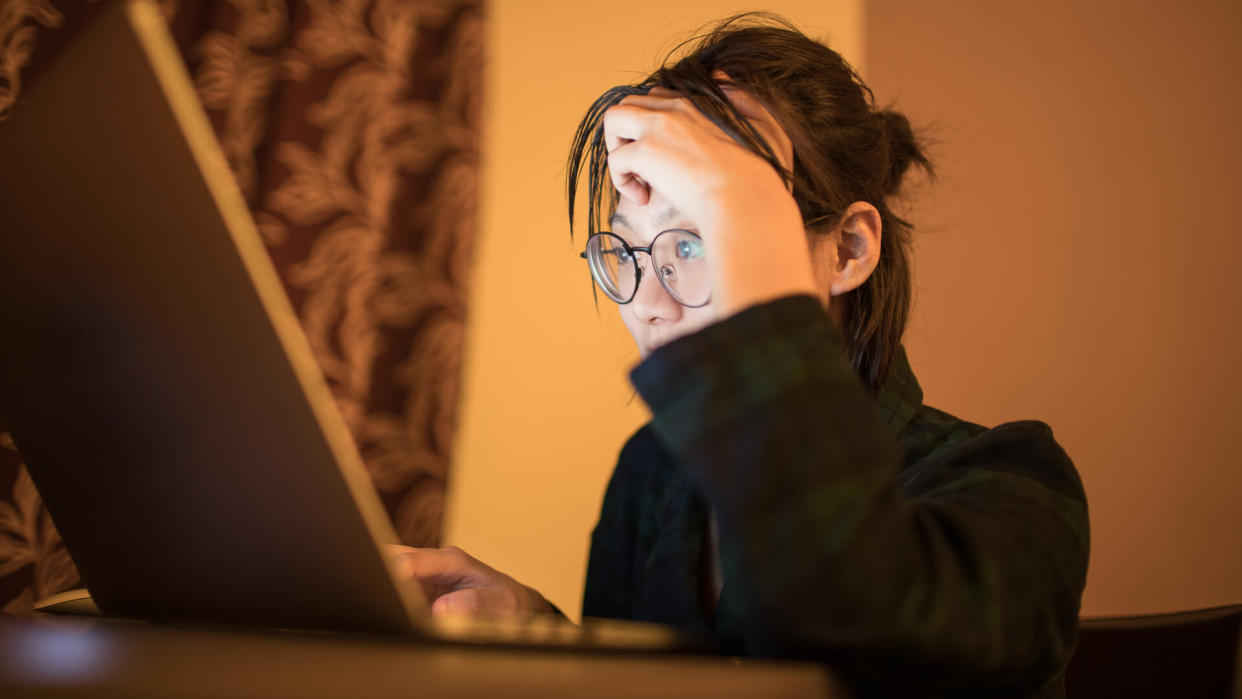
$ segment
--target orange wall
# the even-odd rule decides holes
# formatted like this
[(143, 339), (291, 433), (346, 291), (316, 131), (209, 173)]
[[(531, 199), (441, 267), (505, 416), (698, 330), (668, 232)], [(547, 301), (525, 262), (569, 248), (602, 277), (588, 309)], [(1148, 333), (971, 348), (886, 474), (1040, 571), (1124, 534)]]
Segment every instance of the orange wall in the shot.
[[(596, 519), (604, 487), (622, 442), (648, 417), (641, 400), (634, 397), (625, 374), (638, 357), (611, 304), (605, 300), (597, 313), (593, 305), (589, 277), (578, 254), (584, 239), (570, 243), (565, 217), (562, 166), (573, 131), (589, 103), (609, 86), (641, 79), (688, 30), (747, 8), (743, 3), (702, 0), (633, 0), (622, 5), (576, 1), (493, 0), (488, 6), (484, 191), (467, 330), (464, 387), (445, 524), (445, 540), (542, 591), (572, 617), (578, 613), (590, 531)], [(766, 4), (815, 35), (827, 38), (849, 59), (860, 56), (859, 0), (785, 0)]]
[(1126, 3), (875, 0), (865, 7), (866, 76), (882, 102), (894, 101), (939, 138), (940, 184), (916, 202), (918, 292), (915, 322), (906, 339), (930, 404), (986, 424), (1031, 417), (1047, 420), (1078, 465), (1088, 492), (1093, 530), (1093, 550), (1084, 614), (1156, 611), (1242, 602), (1242, 451), (1235, 439), (1242, 414), (1242, 331), (1239, 326), (1242, 237), (1238, 230), (1242, 125), (1242, 3), (1130, 1)]

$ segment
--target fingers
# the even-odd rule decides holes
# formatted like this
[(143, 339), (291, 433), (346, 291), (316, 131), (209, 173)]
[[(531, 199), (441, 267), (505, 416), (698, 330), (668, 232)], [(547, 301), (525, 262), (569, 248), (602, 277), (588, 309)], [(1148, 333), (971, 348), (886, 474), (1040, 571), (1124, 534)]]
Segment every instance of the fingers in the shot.
[(618, 170), (620, 160), (610, 156), (610, 176), (615, 187), (621, 195), (639, 205), (645, 205), (650, 199), (650, 187), (642, 178), (632, 173)]
[(749, 119), (771, 119), (770, 114), (760, 101), (749, 92), (745, 90), (731, 86), (721, 86), (722, 91), (733, 106), (741, 115)]
[(658, 97), (668, 97), (675, 98), (682, 97), (681, 93), (666, 87), (660, 86), (653, 86), (648, 91), (647, 95)]
[(459, 614), (515, 614), (522, 610), (519, 605), (519, 600), (515, 591), (509, 587), (495, 586), (485, 586), (460, 590), (445, 594), (436, 599), (432, 606), (431, 611), (433, 616), (441, 616)]
[(693, 142), (714, 139), (729, 140), (686, 97), (668, 88), (653, 87), (647, 95), (630, 95), (605, 112), (603, 120), (605, 146), (608, 152), (608, 172), (613, 185), (620, 195), (638, 205), (644, 205), (649, 201), (652, 188), (661, 189), (661, 185), (652, 181), (652, 177), (661, 174), (669, 165), (670, 152), (688, 152), (695, 149)]
[[(793, 167), (793, 148), (791, 140), (762, 102), (748, 91), (739, 88), (730, 84), (724, 84), (720, 87), (735, 109), (755, 127), (773, 149), (783, 167), (790, 172)], [(717, 80), (727, 81), (729, 76), (718, 70), (715, 76)]]
[(614, 186), (622, 196), (632, 200), (637, 204), (645, 204), (649, 198), (649, 189), (646, 182), (639, 175), (623, 166), (624, 154), (637, 150), (642, 132), (638, 122), (641, 117), (624, 112), (613, 113), (619, 107), (614, 107), (605, 114), (605, 141), (608, 152), (608, 172)]
[(609, 154), (626, 143), (638, 140), (648, 133), (653, 126), (653, 109), (626, 101), (634, 98), (629, 97), (621, 103), (610, 108), (605, 112), (603, 120), (604, 128), (605, 144)]
[(395, 562), (399, 572), (406, 577), (416, 579), (426, 587), (430, 586), (453, 589), (483, 582), (488, 578), (489, 569), (481, 563), (456, 547), (448, 547), (440, 549), (401, 547), (399, 551), (394, 552)]
[(619, 104), (607, 110), (604, 116), (604, 129), (605, 145), (608, 152), (608, 171), (614, 186), (622, 196), (639, 205), (646, 204), (650, 196), (650, 187), (647, 180), (626, 164), (638, 158), (644, 139), (655, 129), (660, 127), (661, 113), (672, 109), (673, 99), (635, 95), (626, 98)]
[(621, 146), (611, 152), (608, 157), (608, 172), (614, 186), (622, 196), (632, 201), (638, 205), (644, 205), (650, 200), (650, 188), (644, 179), (634, 173), (631, 162), (638, 158), (640, 146), (636, 143), (630, 143)]
[[(680, 93), (659, 88), (652, 88), (652, 92), (645, 95), (629, 95), (621, 100), (617, 105), (634, 106), (652, 110), (665, 111), (682, 108), (692, 104)], [(663, 91), (657, 93), (658, 89)]]
[(433, 615), (482, 613), (495, 614), (530, 613), (553, 610), (541, 595), (468, 555), (460, 549), (452, 546), (440, 549), (388, 546), (385, 553), (391, 556), (398, 573), (408, 579), (415, 579), (422, 588)]
[(649, 191), (644, 181), (634, 173), (620, 167), (616, 154), (621, 149), (638, 141), (646, 132), (649, 112), (636, 104), (620, 104), (609, 109), (604, 116), (604, 129), (605, 145), (609, 155), (609, 174), (614, 186), (621, 195), (639, 204), (645, 204), (649, 197)]
[[(712, 76), (737, 112), (750, 121), (769, 143), (786, 169), (793, 169), (793, 151), (790, 139), (764, 104), (750, 92), (733, 84), (729, 75), (718, 69)], [(645, 95), (633, 95), (621, 100), (620, 105), (634, 106), (657, 112), (678, 110), (693, 118), (702, 116), (690, 101), (682, 93), (656, 85)]]

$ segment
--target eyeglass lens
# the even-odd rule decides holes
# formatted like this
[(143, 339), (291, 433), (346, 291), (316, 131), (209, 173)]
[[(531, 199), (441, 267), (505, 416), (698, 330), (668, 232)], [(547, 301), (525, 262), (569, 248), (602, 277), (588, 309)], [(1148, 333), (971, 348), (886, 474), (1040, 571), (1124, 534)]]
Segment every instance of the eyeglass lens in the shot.
[[(683, 305), (694, 307), (705, 305), (710, 299), (710, 283), (703, 242), (698, 236), (684, 230), (670, 230), (659, 233), (650, 246), (651, 267), (660, 282), (672, 297)], [(635, 296), (640, 278), (638, 254), (646, 251), (629, 248), (621, 238), (610, 233), (600, 231), (587, 242), (587, 256), (595, 281), (608, 297), (618, 303), (628, 303)]]

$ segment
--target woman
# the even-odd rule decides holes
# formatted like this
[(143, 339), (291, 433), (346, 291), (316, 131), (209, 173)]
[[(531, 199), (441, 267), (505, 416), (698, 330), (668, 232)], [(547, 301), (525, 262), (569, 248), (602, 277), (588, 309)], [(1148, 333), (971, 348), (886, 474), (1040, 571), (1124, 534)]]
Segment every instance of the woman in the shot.
[[(569, 161), (569, 205), (571, 222), (580, 174), (587, 170), (588, 238), (584, 254), (600, 292), (615, 302), (644, 359), (630, 376), (654, 418), (630, 439), (620, 455), (592, 541), (583, 615), (655, 621), (712, 630), (735, 653), (825, 660), (861, 693), (1056, 695), (1073, 642), (1089, 552), (1085, 495), (1072, 464), (1042, 422), (1011, 423), (988, 430), (925, 406), (900, 344), (910, 305), (909, 226), (888, 208), (912, 164), (931, 170), (903, 115), (874, 109), (871, 93), (839, 55), (777, 20), (745, 15), (726, 21), (640, 85), (614, 88), (595, 102), (578, 130)], [(433, 611), (550, 611), (541, 595), (455, 549), (409, 551), (403, 561), (434, 601)]]

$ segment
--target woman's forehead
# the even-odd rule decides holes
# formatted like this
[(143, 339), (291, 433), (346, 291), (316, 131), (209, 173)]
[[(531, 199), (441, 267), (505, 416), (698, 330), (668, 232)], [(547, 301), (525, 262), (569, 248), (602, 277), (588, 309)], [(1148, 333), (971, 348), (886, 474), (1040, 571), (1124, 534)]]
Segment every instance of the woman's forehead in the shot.
[(649, 204), (640, 206), (631, 204), (626, 200), (622, 200), (610, 220), (610, 226), (614, 229), (623, 229), (635, 232), (640, 232), (652, 228), (663, 230), (671, 226), (688, 223), (687, 219), (675, 206), (662, 202), (657, 203), (654, 196)]

